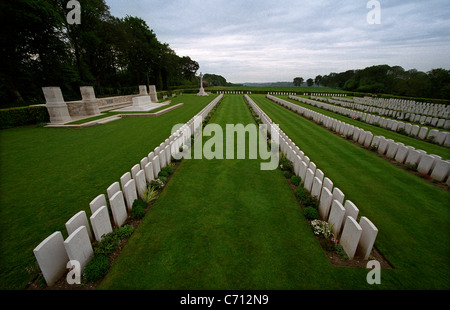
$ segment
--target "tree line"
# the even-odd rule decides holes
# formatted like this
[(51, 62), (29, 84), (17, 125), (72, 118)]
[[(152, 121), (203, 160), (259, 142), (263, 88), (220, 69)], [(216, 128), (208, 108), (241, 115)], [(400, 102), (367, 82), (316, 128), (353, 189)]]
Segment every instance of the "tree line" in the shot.
[[(357, 70), (350, 70), (339, 73), (332, 73), (323, 76), (321, 75), (316, 76), (314, 80), (311, 78), (307, 80), (307, 86), (315, 85), (357, 92), (383, 94), (389, 94), (398, 96), (427, 98), (444, 99), (450, 99), (450, 70), (439, 68), (433, 69), (425, 73), (416, 69), (406, 70), (400, 66), (376, 65)], [(300, 76), (293, 79), (296, 86), (301, 86), (304, 80)]]
[(0, 5), (0, 41), (1, 45), (0, 60), (0, 90), (1, 106), (31, 102), (42, 97), (42, 86), (60, 86), (66, 99), (80, 99), (79, 86), (92, 85), (98, 95), (129, 94), (137, 90), (139, 85), (156, 85), (158, 90), (167, 90), (174, 87), (198, 83), (195, 74), (199, 67), (198, 63), (187, 56), (180, 57), (165, 43), (161, 43), (155, 34), (141, 18), (130, 16), (119, 18), (112, 16), (104, 0), (80, 0), (81, 8), (81, 24), (72, 24), (68, 22), (67, 0), (1, 0)]

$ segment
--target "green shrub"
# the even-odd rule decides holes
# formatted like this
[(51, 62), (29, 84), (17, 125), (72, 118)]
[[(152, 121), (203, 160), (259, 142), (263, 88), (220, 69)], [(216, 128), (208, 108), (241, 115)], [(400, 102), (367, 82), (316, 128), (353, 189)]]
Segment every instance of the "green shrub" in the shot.
[(94, 282), (102, 278), (107, 272), (109, 268), (109, 260), (107, 256), (103, 255), (95, 255), (91, 260), (85, 267), (84, 269), (83, 280), (86, 282)]
[(168, 173), (168, 175), (171, 175), (173, 171), (174, 167), (171, 165), (169, 165), (164, 167), (160, 170), (163, 171), (164, 171)]
[(308, 194), (308, 193), (306, 189), (302, 187), (298, 187), (296, 191), (296, 192), (297, 197), (301, 200), (305, 198), (302, 198)]
[(313, 207), (306, 207), (304, 211), (304, 214), (306, 218), (311, 220), (318, 219), (319, 215), (318, 216), (318, 211)]
[(141, 219), (145, 216), (146, 212), (146, 208), (147, 204), (145, 201), (136, 199), (133, 204), (132, 207), (131, 214), (131, 218), (136, 219)]
[(149, 187), (151, 187), (157, 190), (163, 187), (164, 185), (164, 184), (163, 180), (159, 179), (155, 180), (152, 180), (149, 185)]
[(154, 188), (150, 186), (149, 185), (143, 195), (142, 200), (143, 201), (144, 201), (147, 206), (149, 203), (157, 198), (158, 193), (157, 189)]
[(290, 178), (290, 181), (293, 185), (298, 186), (299, 186), (302, 180), (301, 181), (301, 177), (294, 175)]
[(96, 241), (92, 243), (94, 254), (109, 255), (113, 253), (117, 248), (119, 244), (119, 241), (131, 235), (133, 231), (133, 226), (129, 225), (125, 225), (115, 230), (114, 231), (103, 236), (102, 240), (100, 242)]
[(296, 191), (297, 197), (299, 198), (300, 202), (305, 208), (308, 207), (312, 207), (316, 209), (318, 208), (319, 202), (317, 198), (312, 196), (306, 189), (302, 187), (298, 187)]
[(161, 170), (158, 174), (158, 178), (162, 178), (161, 177), (167, 178), (169, 176), (169, 172), (168, 172), (165, 170)]
[(285, 178), (290, 179), (293, 175), (294, 174), (290, 171), (284, 171), (283, 173), (285, 177)]
[(4, 109), (0, 109), (0, 129), (8, 128), (26, 125), (35, 124), (46, 123), (50, 121), (49, 115), (45, 106), (24, 106), (26, 107), (21, 107)]
[(349, 260), (349, 258), (347, 254), (344, 250), (342, 246), (340, 244), (336, 244), (334, 248), (335, 252), (341, 256), (341, 260), (345, 261)]
[(293, 166), (292, 162), (288, 159), (287, 158), (282, 152), (279, 158), (279, 166), (282, 171), (289, 171), (293, 172)]

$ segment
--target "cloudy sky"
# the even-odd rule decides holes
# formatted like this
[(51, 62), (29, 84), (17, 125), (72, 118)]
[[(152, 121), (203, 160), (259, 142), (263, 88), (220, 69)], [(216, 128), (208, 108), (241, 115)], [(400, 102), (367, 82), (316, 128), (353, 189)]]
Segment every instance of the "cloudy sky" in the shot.
[(368, 23), (367, 16), (373, 16), (375, 6), (367, 6), (369, 0), (215, 0), (106, 0), (112, 15), (117, 17), (136, 16), (145, 20), (161, 42), (166, 43), (180, 56), (189, 56), (201, 65), (198, 72), (220, 74), (232, 83), (291, 81), (297, 76), (308, 78), (351, 69), (359, 69), (378, 64), (399, 65), (406, 70), (414, 68), (425, 72), (435, 68), (450, 69), (450, 0), (379, 0), (381, 20), (379, 24)]

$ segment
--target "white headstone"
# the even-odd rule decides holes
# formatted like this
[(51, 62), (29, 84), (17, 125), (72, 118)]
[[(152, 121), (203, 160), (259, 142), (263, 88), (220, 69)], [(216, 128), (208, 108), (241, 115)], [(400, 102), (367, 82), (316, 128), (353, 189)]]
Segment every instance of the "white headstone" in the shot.
[(368, 259), (371, 252), (378, 233), (377, 227), (367, 218), (363, 216), (360, 220), (359, 224), (362, 229), (362, 232), (357, 250), (357, 253), (361, 255), (364, 260)]
[(159, 153), (160, 164), (160, 168), (162, 168), (166, 166), (167, 165), (166, 154), (164, 150), (161, 150), (160, 155)]
[(158, 175), (161, 170), (160, 165), (160, 163), (159, 154), (152, 159), (153, 171), (154, 175), (154, 179), (157, 179), (158, 177)]
[(64, 244), (64, 240), (61, 232), (58, 231), (49, 236), (38, 245), (33, 251), (39, 266), (41, 270), (45, 280), (48, 286), (53, 286), (67, 271), (66, 266), (69, 258), (65, 249)]
[(64, 245), (68, 256), (70, 260), (75, 260), (80, 263), (81, 271), (82, 272), (87, 263), (91, 260), (94, 254), (87, 230), (85, 226), (82, 226), (77, 229), (64, 241)]
[(450, 161), (437, 160), (437, 161), (432, 171), (431, 176), (434, 179), (440, 182), (444, 182), (449, 175), (450, 171)]
[(72, 234), (75, 230), (81, 226), (85, 226), (87, 230), (89, 237), (90, 240), (93, 241), (93, 237), (86, 213), (85, 211), (80, 211), (65, 223), (66, 229), (68, 233), (68, 235)]
[(419, 131), (418, 137), (421, 139), (425, 139), (427, 137), (428, 129), (427, 127), (421, 127)]
[(349, 200), (346, 200), (344, 206), (345, 210), (345, 214), (344, 217), (350, 216), (356, 220), (357, 220), (358, 214), (359, 214), (359, 210), (353, 202)]
[(101, 241), (103, 235), (107, 234), (113, 231), (110, 219), (108, 210), (106, 206), (104, 206), (100, 208), (90, 217), (90, 220), (94, 234), (95, 238), (97, 241)]
[(153, 169), (152, 162), (148, 162), (145, 166), (144, 169), (147, 183), (150, 183), (153, 179), (154, 181)]
[(399, 145), (400, 144), (393, 141), (390, 141), (388, 144), (387, 150), (386, 152), (386, 156), (393, 159), (395, 156), (397, 152)]
[(408, 154), (405, 161), (406, 164), (415, 165), (417, 165), (419, 161), (423, 154), (423, 153), (418, 150), (410, 150), (408, 153)]
[(404, 163), (408, 154), (408, 153), (410, 149), (406, 146), (402, 146), (401, 144), (398, 148), (397, 152), (394, 159), (399, 163)]
[(309, 192), (311, 192), (313, 183), (314, 176), (314, 172), (309, 168), (307, 170), (304, 184), (304, 188)]
[(127, 172), (123, 174), (120, 178), (120, 182), (122, 189), (123, 189), (125, 185), (128, 181), (132, 179), (131, 174), (130, 172)]
[(322, 187), (322, 183), (318, 177), (314, 177), (313, 182), (312, 191), (311, 189), (311, 194), (312, 196), (318, 198), (316, 199), (320, 199), (320, 198)]
[(328, 216), (330, 209), (332, 201), (332, 194), (328, 188), (324, 187), (322, 187), (322, 188), (319, 205), (318, 209), (320, 217), (324, 220), (326, 221), (328, 218)]
[(107, 189), (107, 194), (109, 200), (116, 192), (120, 191), (120, 187), (119, 182), (114, 182), (114, 183), (110, 185)]
[(333, 189), (333, 182), (327, 177), (325, 177), (323, 181), (323, 187), (326, 187), (331, 193)]
[(436, 160), (436, 158), (430, 155), (423, 155), (420, 160), (417, 168), (418, 172), (424, 174), (429, 174), (430, 170), (432, 169), (433, 165)]
[(337, 238), (341, 229), (341, 228), (345, 213), (345, 210), (341, 203), (337, 200), (333, 200), (331, 208), (329, 215), (328, 222), (330, 224), (332, 232)]
[(171, 155), (172, 157), (171, 151), (171, 147), (169, 143), (167, 146), (166, 144), (165, 151), (166, 165), (170, 165), (171, 161)]
[(316, 169), (315, 173), (315, 177), (317, 177), (322, 183), (324, 180), (324, 174), (322, 170), (320, 169)]
[(356, 221), (355, 219), (350, 216), (346, 216), (345, 222), (341, 237), (339, 242), (348, 256), (351, 261), (353, 259), (362, 233), (362, 229), (360, 225)]
[(307, 168), (308, 170), (307, 164), (303, 161), (301, 161), (299, 165), (299, 175), (302, 180), (303, 183), (305, 180), (306, 174)]
[(141, 159), (140, 164), (141, 169), (143, 170), (145, 166), (148, 162), (148, 157), (145, 157)]
[(336, 200), (339, 201), (342, 205), (344, 202), (345, 195), (344, 194), (339, 188), (335, 187), (332, 192), (333, 196), (333, 200)]
[(135, 164), (131, 169), (131, 175), (132, 179), (135, 179), (136, 177), (137, 172), (142, 169), (140, 167), (140, 165), (139, 164)]
[(135, 179), (137, 191), (139, 197), (142, 198), (144, 197), (145, 192), (147, 188), (147, 185), (144, 170), (140, 170), (136, 175), (136, 181)]
[(125, 202), (122, 191), (120, 191), (113, 195), (113, 196), (110, 200), (111, 209), (114, 221), (116, 227), (120, 227), (124, 224), (127, 219), (127, 210), (125, 204)]
[(100, 194), (90, 202), (89, 206), (92, 214), (101, 207), (103, 206), (107, 206), (106, 199), (104, 194)]
[(123, 195), (124, 195), (128, 211), (130, 212), (132, 208), (132, 206), (135, 200), (138, 199), (137, 192), (136, 181), (133, 179), (132, 179), (128, 181), (123, 188)]

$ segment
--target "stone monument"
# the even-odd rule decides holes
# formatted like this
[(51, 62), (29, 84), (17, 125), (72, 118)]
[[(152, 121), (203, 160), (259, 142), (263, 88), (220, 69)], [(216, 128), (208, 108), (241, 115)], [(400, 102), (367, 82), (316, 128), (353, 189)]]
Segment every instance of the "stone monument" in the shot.
[(100, 112), (97, 99), (96, 99), (94, 90), (92, 86), (81, 86), (80, 89), (81, 94), (85, 109), (87, 115), (98, 115), (101, 113)]
[(200, 89), (198, 93), (197, 92), (197, 96), (208, 96), (208, 94), (204, 91), (203, 84), (203, 76), (201, 72), (200, 75)]
[(42, 87), (43, 92), (46, 100), (46, 107), (48, 111), (50, 118), (51, 123), (61, 124), (73, 121), (70, 115), (69, 116), (69, 111), (67, 105), (64, 100), (60, 87)]

